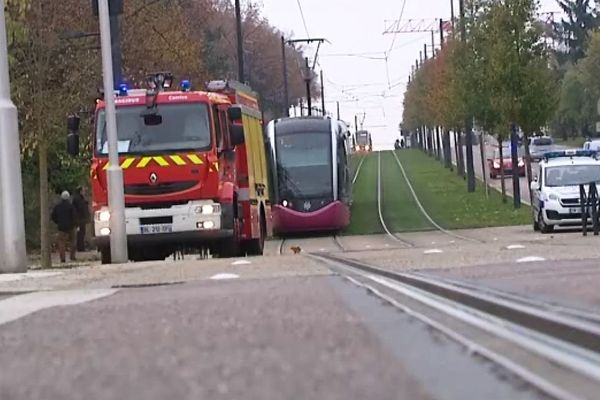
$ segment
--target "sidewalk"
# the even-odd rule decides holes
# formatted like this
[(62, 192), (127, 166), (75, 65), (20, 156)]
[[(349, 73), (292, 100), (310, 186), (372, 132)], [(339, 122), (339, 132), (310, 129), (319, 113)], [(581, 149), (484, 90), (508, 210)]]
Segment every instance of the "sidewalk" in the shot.
[[(52, 269), (65, 269), (98, 264), (100, 260), (100, 254), (95, 250), (91, 251), (79, 252), (76, 255), (77, 260), (73, 262), (68, 261), (68, 256), (66, 263), (61, 263), (58, 253), (52, 253)], [(42, 269), (41, 266), (40, 253), (36, 253), (34, 254), (28, 254), (28, 266), (29, 270), (38, 270)]]

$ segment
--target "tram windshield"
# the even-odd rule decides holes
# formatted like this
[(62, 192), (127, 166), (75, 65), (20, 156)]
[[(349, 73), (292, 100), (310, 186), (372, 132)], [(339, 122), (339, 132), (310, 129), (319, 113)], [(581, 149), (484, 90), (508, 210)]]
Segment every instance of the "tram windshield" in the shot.
[(277, 136), (276, 143), (279, 191), (281, 196), (289, 198), (311, 198), (332, 196), (333, 191), (331, 153), (331, 132), (312, 132), (310, 133), (290, 133)]

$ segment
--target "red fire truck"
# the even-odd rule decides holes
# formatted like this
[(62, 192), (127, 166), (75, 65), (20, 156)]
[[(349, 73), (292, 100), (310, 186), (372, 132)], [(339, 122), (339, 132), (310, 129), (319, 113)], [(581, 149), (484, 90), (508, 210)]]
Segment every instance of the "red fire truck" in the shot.
[[(169, 91), (174, 79), (170, 73), (161, 73), (148, 77), (149, 90), (128, 90), (123, 84), (115, 95), (119, 154), (124, 177), (126, 227), (129, 257), (133, 261), (160, 260), (181, 249), (210, 249), (213, 254), (226, 257), (246, 254), (259, 255), (263, 253), (265, 238), (273, 234), (266, 153), (266, 139), (262, 127), (262, 117), (256, 96), (249, 87), (233, 81), (215, 81), (208, 83), (206, 91), (193, 91), (189, 81), (182, 81), (178, 91)], [(104, 263), (110, 262), (110, 212), (108, 206), (107, 185), (108, 152), (104, 100), (98, 99), (96, 107), (91, 179), (95, 240)], [(78, 152), (78, 137), (72, 133), (68, 142), (71, 154)]]

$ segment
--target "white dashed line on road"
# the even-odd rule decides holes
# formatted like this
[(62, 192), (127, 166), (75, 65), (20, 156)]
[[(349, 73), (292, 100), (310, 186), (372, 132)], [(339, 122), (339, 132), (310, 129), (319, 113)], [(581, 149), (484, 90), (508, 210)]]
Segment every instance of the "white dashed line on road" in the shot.
[(250, 265), (251, 263), (250, 261), (246, 260), (239, 260), (234, 262), (230, 265), (238, 266), (236, 265)]
[(506, 247), (506, 249), (511, 250), (521, 249), (525, 249), (525, 247), (524, 245), (516, 244), (514, 245), (510, 245)]
[(532, 256), (527, 257), (521, 258), (516, 261), (518, 263), (524, 263), (535, 262), (546, 261), (546, 259), (542, 257)]
[(439, 249), (432, 249), (424, 251), (424, 254), (439, 254), (443, 253), (443, 250)]
[(209, 279), (214, 280), (225, 280), (238, 279), (240, 276), (236, 274), (228, 273), (221, 273), (219, 274), (214, 275)]

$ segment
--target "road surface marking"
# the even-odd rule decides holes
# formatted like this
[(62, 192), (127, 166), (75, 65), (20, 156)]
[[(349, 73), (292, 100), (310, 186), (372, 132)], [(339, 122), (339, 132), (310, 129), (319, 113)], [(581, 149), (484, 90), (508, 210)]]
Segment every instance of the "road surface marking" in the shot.
[(514, 245), (510, 245), (506, 247), (506, 249), (511, 250), (521, 249), (525, 249), (525, 247), (524, 245), (516, 244)]
[(239, 260), (232, 262), (231, 266), (232, 265), (250, 265), (251, 263), (250, 261), (244, 260)]
[(521, 263), (536, 262), (544, 261), (547, 259), (540, 257), (535, 256), (531, 256), (529, 257), (525, 257), (517, 260), (517, 263)]
[(443, 250), (439, 249), (432, 249), (424, 251), (424, 254), (439, 254), (443, 253)]
[(31, 271), (33, 272), (21, 273), (0, 274), (0, 282), (11, 282), (29, 278), (42, 278), (55, 276), (62, 275), (62, 272), (55, 272), (35, 271)]
[(214, 280), (226, 280), (235, 279), (239, 278), (239, 275), (228, 273), (221, 273), (219, 274), (214, 275), (209, 279)]
[(95, 300), (115, 294), (119, 290), (115, 289), (91, 289), (87, 290), (45, 291), (25, 294), (11, 297), (7, 299), (0, 301), (0, 325), (13, 321), (38, 311), (52, 307), (61, 306), (76, 305)]

